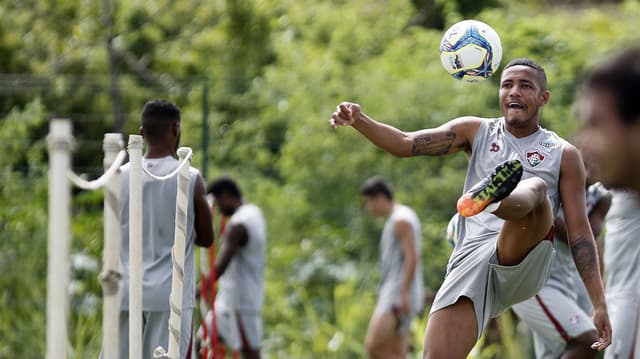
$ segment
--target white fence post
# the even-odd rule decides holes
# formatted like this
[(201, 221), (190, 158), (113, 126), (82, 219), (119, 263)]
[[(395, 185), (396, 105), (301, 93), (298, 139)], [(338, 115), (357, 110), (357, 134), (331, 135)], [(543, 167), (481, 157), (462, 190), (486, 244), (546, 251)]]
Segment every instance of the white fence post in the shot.
[(129, 135), (128, 149), (130, 162), (129, 185), (129, 253), (130, 257), (129, 280), (129, 359), (138, 359), (142, 358), (142, 275), (143, 269), (142, 246), (142, 155), (143, 144), (142, 136), (138, 135)]
[(67, 174), (71, 166), (70, 152), (73, 146), (73, 141), (71, 123), (68, 119), (53, 119), (50, 124), (50, 130), (48, 138), (49, 158), (48, 213), (48, 252), (47, 275), (47, 310), (46, 317), (47, 321), (46, 354), (46, 359), (62, 359), (67, 357), (67, 325), (68, 321), (70, 266), (69, 259), (70, 235), (70, 187)]
[[(185, 248), (187, 217), (189, 198), (189, 165), (184, 165), (178, 173), (177, 185), (176, 206), (175, 224), (174, 245), (172, 251), (173, 272), (172, 275), (172, 286), (170, 296), (170, 303), (169, 334), (168, 357), (171, 359), (179, 359), (180, 353), (180, 346), (182, 315), (182, 308), (185, 254)], [(182, 147), (177, 150), (180, 162), (184, 161), (190, 152), (189, 148)]]
[[(117, 359), (119, 355), (119, 331), (120, 299), (118, 295), (119, 282), (121, 278), (119, 271), (119, 253), (121, 241), (119, 219), (120, 176), (116, 174), (110, 178), (104, 187), (104, 235), (103, 268), (100, 278), (103, 291), (103, 359)], [(124, 146), (121, 135), (117, 133), (106, 133), (103, 140), (104, 160), (103, 164), (105, 171), (110, 167)]]

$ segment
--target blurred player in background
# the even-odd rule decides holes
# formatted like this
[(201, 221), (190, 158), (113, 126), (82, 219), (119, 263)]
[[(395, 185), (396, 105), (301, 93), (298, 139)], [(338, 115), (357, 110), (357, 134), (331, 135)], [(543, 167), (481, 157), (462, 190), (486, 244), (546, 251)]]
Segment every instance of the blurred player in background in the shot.
[(376, 359), (398, 359), (405, 358), (409, 350), (410, 328), (411, 322), (423, 308), (424, 293), (421, 256), (421, 245), (422, 239), (420, 222), (416, 214), (411, 208), (396, 202), (390, 184), (378, 177), (372, 177), (363, 184), (360, 191), (364, 199), (367, 211), (375, 217), (386, 218), (380, 241), (380, 261), (381, 281), (378, 293), (378, 301), (370, 322), (365, 343), (366, 350), (370, 357)]
[(631, 191), (613, 191), (613, 201), (606, 218), (606, 233), (604, 243), (605, 294), (609, 307), (613, 331), (612, 344), (605, 352), (605, 359), (626, 358), (631, 358), (633, 347), (639, 345), (634, 336), (638, 331), (640, 324), (640, 299), (639, 295), (640, 285), (640, 206), (638, 202), (638, 196)]
[[(587, 77), (583, 91), (579, 98), (581, 121), (580, 145), (589, 161), (593, 161), (600, 169), (600, 180), (607, 188), (618, 189), (628, 189), (640, 195), (640, 47), (631, 47), (622, 51), (593, 69)], [(607, 281), (607, 295), (613, 303), (612, 313), (616, 316), (617, 327), (623, 331), (613, 335), (617, 343), (606, 353), (607, 358), (628, 357), (640, 357), (640, 328), (637, 322), (638, 313), (637, 308), (640, 284), (636, 269), (638, 267), (637, 236), (633, 236), (637, 223), (637, 198), (633, 199), (631, 194), (615, 194), (612, 208), (607, 219), (607, 232), (605, 238), (605, 270)], [(635, 325), (630, 324), (633, 320), (637, 321)]]
[[(225, 176), (217, 179), (209, 186), (209, 193), (213, 195), (213, 201), (218, 210), (228, 219), (224, 232), (221, 236), (221, 248), (215, 264), (215, 271), (218, 283), (218, 290), (215, 302), (215, 314), (217, 333), (224, 343), (235, 351), (241, 352), (244, 359), (259, 359), (263, 335), (263, 325), (261, 313), (264, 300), (264, 271), (267, 239), (266, 222), (261, 209), (255, 205), (244, 201), (239, 187), (233, 179)], [(211, 328), (213, 319), (212, 313), (208, 313), (206, 319), (209, 334), (213, 332)], [(199, 331), (198, 338), (203, 335)]]

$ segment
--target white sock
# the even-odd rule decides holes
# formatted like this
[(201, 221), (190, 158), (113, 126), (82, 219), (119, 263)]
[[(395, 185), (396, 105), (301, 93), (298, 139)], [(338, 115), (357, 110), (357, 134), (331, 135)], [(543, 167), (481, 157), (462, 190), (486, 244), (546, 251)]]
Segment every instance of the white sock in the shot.
[(482, 212), (492, 213), (496, 211), (499, 207), (501, 203), (501, 201), (497, 201), (499, 202), (495, 202), (488, 205), (485, 208)]

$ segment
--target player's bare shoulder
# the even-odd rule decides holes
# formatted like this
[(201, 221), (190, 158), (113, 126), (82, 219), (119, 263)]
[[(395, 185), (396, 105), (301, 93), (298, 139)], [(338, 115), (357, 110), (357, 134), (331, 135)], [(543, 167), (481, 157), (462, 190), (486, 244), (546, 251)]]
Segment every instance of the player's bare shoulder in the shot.
[(570, 143), (565, 141), (562, 148), (561, 173), (570, 173), (575, 171), (579, 171), (584, 172), (584, 166), (583, 162), (582, 157), (579, 151), (574, 145)]

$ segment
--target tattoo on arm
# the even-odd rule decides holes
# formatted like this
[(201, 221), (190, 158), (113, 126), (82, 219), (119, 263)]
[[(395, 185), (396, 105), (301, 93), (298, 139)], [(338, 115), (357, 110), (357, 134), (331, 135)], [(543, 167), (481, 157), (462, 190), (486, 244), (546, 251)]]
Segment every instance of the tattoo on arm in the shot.
[(432, 134), (424, 134), (416, 136), (413, 143), (412, 150), (413, 155), (441, 155), (449, 153), (450, 150), (456, 138), (456, 134), (452, 131), (448, 131), (444, 133)]
[(577, 268), (584, 280), (590, 279), (595, 276), (599, 276), (599, 273), (597, 269), (598, 261), (598, 255), (594, 243), (581, 236), (578, 240), (571, 245), (571, 250)]

